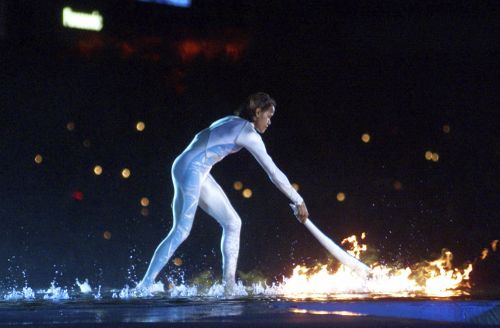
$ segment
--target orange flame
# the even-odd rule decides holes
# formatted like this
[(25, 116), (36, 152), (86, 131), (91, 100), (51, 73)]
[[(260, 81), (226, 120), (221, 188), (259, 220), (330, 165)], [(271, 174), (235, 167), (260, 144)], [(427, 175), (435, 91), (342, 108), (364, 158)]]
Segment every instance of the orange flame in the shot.
[[(346, 299), (370, 297), (376, 298), (381, 297), (406, 297), (421, 296), (444, 297), (468, 295), (466, 289), (470, 287), (469, 282), (469, 275), (473, 268), (471, 263), (464, 269), (454, 268), (452, 264), (453, 255), (450, 250), (444, 249), (440, 258), (430, 262), (422, 262), (406, 268), (397, 268), (379, 264), (371, 265), (372, 273), (369, 278), (359, 277), (354, 271), (342, 265), (336, 270), (331, 268), (327, 265), (320, 264), (313, 268), (302, 266), (296, 266), (291, 277), (283, 279), (283, 283), (278, 286), (285, 296), (293, 298), (329, 298)], [(343, 239), (342, 244), (350, 243), (352, 248), (349, 253), (359, 259), (360, 255), (367, 250), (367, 245), (362, 245), (358, 243), (356, 235)]]

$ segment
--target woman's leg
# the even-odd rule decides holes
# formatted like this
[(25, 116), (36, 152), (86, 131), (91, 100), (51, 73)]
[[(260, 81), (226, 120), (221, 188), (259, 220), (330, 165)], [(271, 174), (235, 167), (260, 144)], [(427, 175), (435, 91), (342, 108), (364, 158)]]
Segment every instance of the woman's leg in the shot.
[(173, 217), (173, 226), (166, 238), (159, 244), (154, 253), (147, 271), (138, 287), (147, 287), (153, 284), (158, 274), (168, 262), (175, 251), (179, 246), (188, 236), (191, 230), (199, 200), (200, 188), (204, 174), (193, 170), (184, 175), (183, 181), (179, 181), (173, 176), (174, 190), (174, 198), (172, 203)]
[(209, 174), (202, 184), (201, 188), (199, 204), (201, 208), (211, 216), (216, 219), (223, 229), (223, 233), (221, 243), (221, 248), (223, 259), (223, 281), (228, 285), (234, 285), (240, 241), (241, 219), (229, 201), (222, 189), (210, 174)]

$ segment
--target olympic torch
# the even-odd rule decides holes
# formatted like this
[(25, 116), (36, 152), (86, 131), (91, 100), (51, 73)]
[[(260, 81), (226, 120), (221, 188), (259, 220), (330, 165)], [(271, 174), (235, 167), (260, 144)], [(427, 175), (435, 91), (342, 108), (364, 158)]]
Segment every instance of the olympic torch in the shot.
[[(357, 273), (364, 277), (369, 277), (371, 269), (368, 266), (349, 254), (324, 234), (321, 230), (317, 228), (308, 217), (303, 223), (304, 225), (313, 235), (328, 251), (332, 255), (339, 261), (344, 265), (352, 269)], [(290, 204), (295, 216), (297, 216), (297, 209), (294, 204)]]

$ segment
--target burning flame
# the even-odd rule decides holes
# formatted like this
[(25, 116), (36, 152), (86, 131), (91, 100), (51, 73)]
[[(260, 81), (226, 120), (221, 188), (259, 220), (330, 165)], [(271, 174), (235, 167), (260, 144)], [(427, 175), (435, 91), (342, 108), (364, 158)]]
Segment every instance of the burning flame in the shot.
[[(469, 275), (473, 269), (472, 264), (468, 264), (466, 268), (460, 269), (453, 267), (452, 262), (453, 256), (450, 250), (444, 249), (440, 258), (433, 261), (420, 263), (404, 268), (397, 268), (375, 263), (371, 268), (371, 274), (368, 278), (357, 275), (355, 271), (342, 265), (336, 269), (328, 265), (320, 264), (313, 268), (302, 266), (296, 266), (291, 277), (283, 279), (283, 283), (279, 285), (282, 295), (293, 298), (324, 298), (351, 299), (355, 297), (364, 298), (368, 295), (373, 298), (384, 297), (412, 297), (416, 296), (437, 297), (446, 297), (468, 295), (466, 288), (470, 288), (469, 281)], [(358, 243), (357, 237), (354, 235), (343, 240), (342, 245), (350, 243), (351, 249), (347, 252), (359, 259), (361, 254), (367, 250), (367, 245)], [(361, 239), (365, 238), (364, 232)]]

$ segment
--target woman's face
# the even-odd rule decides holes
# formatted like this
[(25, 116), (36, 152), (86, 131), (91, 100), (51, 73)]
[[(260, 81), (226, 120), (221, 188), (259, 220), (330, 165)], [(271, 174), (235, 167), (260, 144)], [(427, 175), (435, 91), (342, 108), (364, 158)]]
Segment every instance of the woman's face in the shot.
[(257, 108), (253, 122), (255, 127), (258, 132), (263, 133), (264, 133), (271, 124), (271, 119), (275, 112), (275, 110), (274, 106), (269, 106), (271, 107), (266, 108), (266, 110), (262, 110), (261, 108)]

